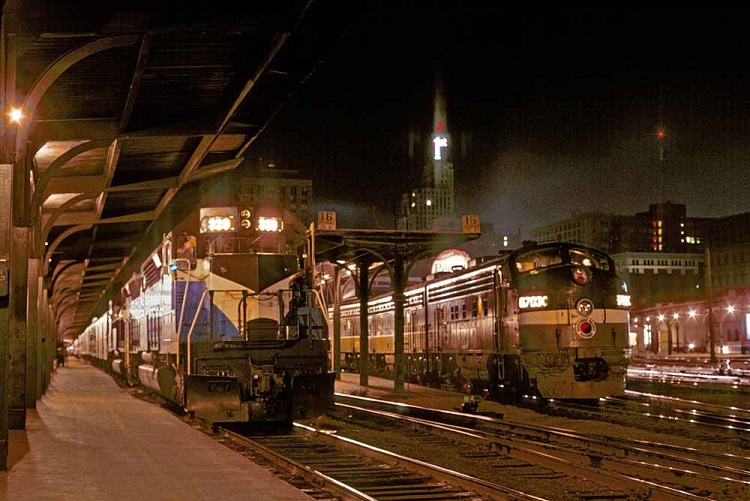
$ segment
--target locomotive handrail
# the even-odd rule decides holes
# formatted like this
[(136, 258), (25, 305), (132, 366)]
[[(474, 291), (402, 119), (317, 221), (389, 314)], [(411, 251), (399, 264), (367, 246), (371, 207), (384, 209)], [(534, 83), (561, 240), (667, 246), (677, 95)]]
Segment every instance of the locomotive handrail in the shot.
[(207, 293), (208, 293), (208, 289), (204, 289), (200, 299), (196, 308), (196, 310), (187, 338), (187, 375), (191, 375), (191, 340), (193, 331), (204, 300)]
[(319, 290), (315, 289), (311, 289), (317, 298), (319, 303), (322, 307), (318, 309), (320, 309), (323, 317), (326, 323), (327, 329), (330, 334), (332, 328), (330, 319), (328, 315), (327, 306), (323, 297)]
[(189, 260), (185, 258), (176, 258), (169, 263), (172, 264), (176, 263), (179, 261), (183, 261), (188, 264), (187, 273), (187, 279), (184, 293), (183, 294), (183, 300), (180, 313), (180, 317), (179, 322), (176, 329), (177, 333), (176, 365), (178, 368), (180, 363), (180, 358), (181, 330), (188, 292), (191, 274), (190, 269), (191, 264)]

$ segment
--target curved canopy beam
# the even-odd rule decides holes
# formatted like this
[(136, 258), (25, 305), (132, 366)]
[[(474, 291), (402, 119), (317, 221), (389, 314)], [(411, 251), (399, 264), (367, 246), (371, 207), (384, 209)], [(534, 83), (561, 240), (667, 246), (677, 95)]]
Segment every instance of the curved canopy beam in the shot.
[[(25, 115), (33, 117), (36, 109), (47, 91), (62, 74), (80, 61), (97, 53), (115, 48), (132, 47), (142, 39), (139, 35), (117, 35), (97, 39), (87, 43), (62, 55), (41, 73), (23, 102), (23, 108)], [(23, 126), (24, 135), (28, 136), (31, 120)]]
[(54, 160), (40, 178), (33, 195), (31, 208), (34, 215), (39, 218), (41, 206), (44, 201), (42, 198), (51, 179), (62, 171), (66, 163), (77, 156), (85, 152), (95, 149), (108, 147), (112, 140), (92, 140), (80, 144), (72, 148)]

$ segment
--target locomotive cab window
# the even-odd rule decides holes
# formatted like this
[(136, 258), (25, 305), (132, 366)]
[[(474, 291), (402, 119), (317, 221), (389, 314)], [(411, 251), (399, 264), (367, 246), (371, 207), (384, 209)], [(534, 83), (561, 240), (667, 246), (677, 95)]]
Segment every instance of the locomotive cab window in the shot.
[(583, 249), (569, 249), (570, 260), (572, 264), (581, 265), (598, 269), (607, 270), (611, 269), (607, 257), (591, 251)]
[(519, 272), (531, 272), (538, 269), (544, 268), (562, 263), (563, 261), (560, 250), (555, 248), (556, 249), (543, 250), (535, 251), (520, 255), (516, 260), (516, 267)]

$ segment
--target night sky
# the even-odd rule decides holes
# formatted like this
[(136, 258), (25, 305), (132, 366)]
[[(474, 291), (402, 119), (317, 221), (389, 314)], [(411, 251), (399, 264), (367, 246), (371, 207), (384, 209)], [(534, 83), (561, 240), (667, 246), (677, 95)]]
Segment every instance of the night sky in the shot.
[[(581, 212), (596, 211), (633, 215), (664, 199), (686, 204), (689, 217), (717, 217), (750, 211), (750, 46), (744, 13), (731, 7), (639, 6), (560, 6), (543, 9), (498, 5), (494, 2), (372, 1), (338, 46), (272, 123), (248, 154), (252, 161), (275, 162), (279, 167), (294, 168), (313, 180), (315, 210), (337, 210), (341, 227), (393, 228), (393, 214), (401, 194), (421, 179), (420, 161), (407, 158), (407, 132), (416, 127), (425, 135), (431, 132), (434, 81), (439, 77), (445, 90), (448, 130), (452, 138), (458, 213), (480, 214), (482, 221), (494, 223), (496, 230), (513, 231), (555, 222)], [(666, 131), (662, 163), (656, 133), (660, 126)], [(662, 199), (662, 168), (665, 181)]]

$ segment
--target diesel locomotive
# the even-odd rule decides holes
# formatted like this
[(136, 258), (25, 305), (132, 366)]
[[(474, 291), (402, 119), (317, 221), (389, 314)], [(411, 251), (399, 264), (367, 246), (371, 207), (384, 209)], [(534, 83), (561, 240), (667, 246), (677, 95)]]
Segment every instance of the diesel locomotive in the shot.
[(154, 391), (198, 417), (212, 423), (255, 422), (289, 423), (296, 419), (313, 418), (325, 412), (333, 403), (335, 373), (330, 370), (327, 316), (299, 252), (292, 252), (284, 226), (286, 213), (275, 205), (221, 206), (199, 208), (175, 225), (122, 289), (119, 300), (111, 303), (108, 313), (97, 319), (74, 341), (73, 352), (134, 384), (140, 384)]
[[(425, 282), (407, 288), (404, 325), (404, 373), (411, 381), (438, 386), (446, 385), (476, 393), (483, 392), (498, 399), (515, 401), (528, 396), (546, 399), (593, 399), (624, 394), (626, 372), (629, 359), (629, 315), (630, 297), (623, 282), (618, 279), (612, 259), (603, 252), (577, 244), (565, 243), (538, 244), (526, 241), (523, 247), (499, 256), (476, 260), (468, 267), (431, 276)], [(394, 374), (394, 303), (388, 293), (370, 298), (368, 305), (369, 366), (374, 374), (390, 377)], [(352, 300), (341, 305), (341, 365), (344, 370), (359, 371), (359, 301)]]

